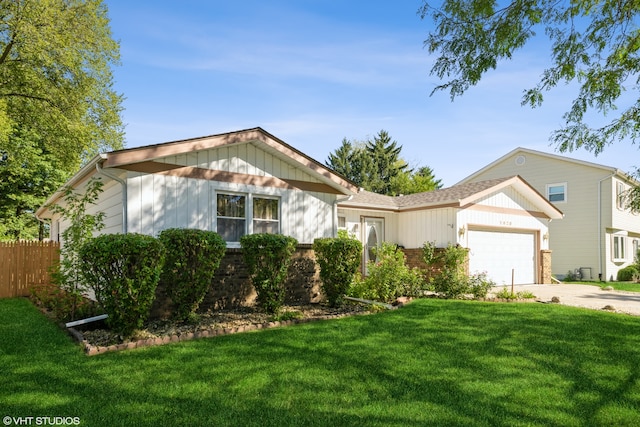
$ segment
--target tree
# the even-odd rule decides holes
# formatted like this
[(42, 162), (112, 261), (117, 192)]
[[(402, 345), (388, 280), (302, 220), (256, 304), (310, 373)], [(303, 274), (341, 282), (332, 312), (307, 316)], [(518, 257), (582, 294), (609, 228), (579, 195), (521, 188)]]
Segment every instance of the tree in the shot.
[(604, 115), (617, 110), (621, 95), (629, 88), (636, 94), (640, 68), (640, 31), (638, 27), (640, 8), (637, 2), (622, 2), (613, 0), (560, 2), (547, 0), (538, 1), (518, 0), (499, 4), (492, 0), (444, 0), (438, 9), (425, 1), (419, 12), (422, 18), (430, 17), (436, 25), (424, 43), (429, 52), (439, 55), (430, 71), (445, 81), (433, 90), (449, 90), (452, 100), (480, 81), (486, 72), (497, 67), (498, 61), (512, 58), (513, 54), (530, 42), (538, 32), (543, 32), (551, 42), (551, 65), (544, 71), (538, 84), (524, 92), (521, 104), (536, 107), (543, 103), (543, 94), (558, 85), (574, 81), (578, 84), (578, 94), (563, 117), (565, 122), (563, 127), (553, 132), (552, 139), (561, 151), (571, 151), (582, 147), (598, 154), (609, 144), (624, 139), (635, 143), (640, 135), (640, 98), (636, 95), (634, 101), (601, 127), (590, 127), (585, 116), (591, 110)]
[(434, 190), (442, 186), (441, 181), (434, 178), (433, 171), (428, 167), (420, 167), (417, 172), (413, 171), (405, 160), (400, 157), (401, 147), (389, 135), (386, 131), (381, 130), (374, 139), (363, 142), (352, 142), (344, 138), (340, 147), (329, 155), (326, 165), (366, 190), (388, 195), (410, 194)]
[(341, 145), (334, 153), (329, 154), (328, 160), (324, 163), (332, 169), (361, 187), (365, 187), (373, 165), (370, 158), (366, 153), (365, 144), (357, 142), (353, 143), (345, 138), (343, 138)]
[(407, 170), (408, 164), (400, 158), (400, 153), (403, 146), (398, 146), (397, 141), (392, 141), (390, 135), (385, 130), (381, 130), (372, 140), (367, 141), (365, 148), (368, 156), (372, 159), (373, 165), (371, 172), (369, 183), (370, 191), (382, 194), (391, 194), (391, 181), (399, 175)]
[(405, 172), (397, 176), (391, 180), (391, 194), (394, 195), (411, 194), (431, 191), (442, 188), (442, 181), (436, 178), (431, 168), (427, 166), (422, 166), (414, 173)]
[[(119, 45), (112, 39), (106, 9), (101, 0), (0, 0), (0, 160), (0, 178), (5, 186), (3, 196), (10, 200), (31, 196), (31, 200), (20, 209), (21, 214), (32, 211), (44, 202), (46, 195), (33, 181), (25, 194), (20, 186), (7, 183), (28, 180), (30, 175), (37, 177), (42, 169), (55, 172), (40, 181), (57, 189), (71, 173), (100, 151), (123, 148), (123, 130), (120, 116), (122, 97), (112, 89), (113, 79), (111, 69), (119, 60)], [(0, 229), (8, 230), (3, 234), (18, 236), (33, 236), (34, 219), (28, 221), (7, 209), (0, 209)], [(30, 159), (26, 161), (21, 151), (25, 146), (29, 147)]]

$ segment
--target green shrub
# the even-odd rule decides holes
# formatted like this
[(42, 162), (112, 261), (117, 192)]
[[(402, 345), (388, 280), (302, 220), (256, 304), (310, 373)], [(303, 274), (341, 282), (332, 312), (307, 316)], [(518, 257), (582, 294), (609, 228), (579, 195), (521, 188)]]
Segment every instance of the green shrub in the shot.
[(509, 300), (528, 299), (534, 299), (535, 295), (528, 291), (517, 292), (513, 292), (506, 287), (504, 287), (495, 294), (496, 298), (501, 299)]
[(464, 264), (468, 250), (459, 246), (454, 246), (450, 244), (443, 250), (438, 250), (432, 242), (426, 242), (423, 246), (423, 258), (425, 262), (429, 267), (431, 271), (430, 279), (430, 284), (433, 291), (447, 298), (459, 298), (465, 294), (470, 293), (469, 282), (469, 276), (465, 273)]
[(468, 281), (468, 285), (469, 291), (476, 299), (485, 298), (491, 288), (493, 288), (496, 284), (492, 281), (487, 278), (487, 274), (484, 272), (480, 273), (469, 275)]
[(51, 301), (55, 305), (54, 313), (59, 320), (75, 320), (84, 316), (86, 310), (82, 307), (84, 296), (89, 288), (84, 279), (79, 252), (82, 246), (93, 237), (93, 233), (101, 230), (104, 226), (104, 213), (88, 214), (87, 209), (96, 202), (102, 192), (103, 182), (98, 178), (92, 178), (87, 184), (85, 190), (80, 193), (76, 193), (73, 188), (68, 186), (64, 188), (64, 203), (49, 206), (51, 210), (69, 223), (62, 233), (63, 244), (60, 250), (60, 262), (52, 271), (52, 282), (59, 289), (52, 294), (58, 301)]
[(130, 336), (134, 330), (141, 327), (148, 316), (154, 297), (165, 255), (165, 249), (160, 241), (150, 236), (138, 234), (106, 234), (97, 237), (84, 244), (80, 250), (80, 258), (82, 262), (82, 270), (87, 282), (94, 291), (97, 300), (108, 315), (106, 321), (108, 326), (120, 335)]
[(335, 306), (340, 305), (343, 301), (343, 297), (347, 292), (357, 272), (361, 262), (362, 250), (362, 243), (358, 240), (346, 237), (339, 237), (337, 238), (318, 238), (314, 240), (313, 249), (314, 249), (316, 261), (320, 268), (320, 277), (323, 291), (330, 305)]
[(160, 280), (164, 286), (175, 307), (174, 317), (180, 320), (186, 320), (194, 314), (210, 288), (213, 277), (226, 251), (226, 243), (217, 232), (192, 229), (174, 229), (163, 230), (158, 238), (166, 250), (166, 257)]
[(390, 302), (401, 296), (417, 296), (424, 287), (424, 282), (421, 274), (418, 269), (410, 269), (406, 264), (406, 258), (404, 254), (396, 245), (385, 242), (376, 250), (376, 255), (377, 261), (367, 263), (367, 278), (351, 287), (350, 294), (352, 296), (379, 301)]
[(465, 263), (467, 255), (467, 249), (449, 244), (446, 248), (439, 250), (436, 248), (434, 243), (426, 242), (423, 246), (423, 258), (429, 269), (429, 283), (432, 290), (446, 298), (455, 299), (471, 294), (475, 298), (484, 298), (495, 284), (493, 281), (487, 279), (486, 273), (479, 273), (468, 275), (465, 270)]
[(260, 233), (262, 234), (245, 235), (241, 237), (240, 241), (243, 251), (244, 259), (248, 269), (250, 279), (256, 291), (258, 305), (268, 313), (273, 314), (278, 312), (284, 303), (285, 293), (285, 282), (288, 268), (297, 245), (297, 240), (292, 237), (276, 234)]
[(635, 279), (638, 275), (638, 268), (634, 265), (632, 264), (618, 271), (617, 276), (617, 281), (630, 281), (635, 280)]

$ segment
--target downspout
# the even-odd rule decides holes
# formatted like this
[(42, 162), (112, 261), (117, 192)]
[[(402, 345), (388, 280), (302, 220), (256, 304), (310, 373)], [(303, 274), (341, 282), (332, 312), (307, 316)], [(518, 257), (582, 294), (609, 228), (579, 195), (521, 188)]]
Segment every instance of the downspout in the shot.
[(128, 216), (127, 214), (128, 210), (127, 199), (128, 201), (127, 190), (127, 185), (125, 181), (121, 178), (105, 170), (100, 166), (100, 162), (96, 162), (96, 169), (99, 174), (102, 174), (116, 181), (122, 185), (122, 222), (122, 230), (123, 234), (128, 234)]
[[(601, 281), (603, 278), (603, 271), (604, 269), (602, 239), (602, 198), (601, 200), (602, 195), (601, 186), (602, 182), (614, 176), (615, 172), (599, 180), (598, 185), (598, 242), (599, 264), (599, 274), (598, 276)], [(607, 277), (604, 277), (605, 282)]]
[(352, 199), (354, 195), (350, 195), (343, 198), (336, 198), (333, 203), (333, 228), (332, 226), (333, 232), (333, 237), (337, 237), (337, 232), (338, 226), (337, 222), (338, 217), (337, 206), (340, 202), (348, 201)]

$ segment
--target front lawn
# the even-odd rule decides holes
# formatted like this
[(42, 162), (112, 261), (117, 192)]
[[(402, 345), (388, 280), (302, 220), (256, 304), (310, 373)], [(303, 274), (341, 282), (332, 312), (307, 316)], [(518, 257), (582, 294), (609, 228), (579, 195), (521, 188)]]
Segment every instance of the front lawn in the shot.
[(580, 284), (598, 286), (603, 289), (609, 287), (613, 288), (615, 290), (621, 291), (636, 292), (640, 292), (640, 283), (632, 282), (623, 282), (611, 281), (607, 282), (587, 281), (575, 281), (570, 282), (561, 282), (567, 284)]
[(83, 354), (79, 346), (23, 299), (0, 300), (0, 407), (3, 417), (77, 417), (85, 426), (143, 425), (324, 426), (493, 425), (640, 425), (640, 318), (563, 306), (531, 303), (491, 303), (420, 299), (401, 309), (372, 315), (352, 317), (88, 357)]

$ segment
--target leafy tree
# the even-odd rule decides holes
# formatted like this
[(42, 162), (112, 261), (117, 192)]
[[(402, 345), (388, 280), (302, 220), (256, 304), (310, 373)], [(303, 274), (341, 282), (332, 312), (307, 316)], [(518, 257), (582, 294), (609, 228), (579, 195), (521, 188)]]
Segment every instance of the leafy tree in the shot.
[[(52, 153), (43, 152), (41, 140), (34, 132), (17, 127), (11, 139), (12, 148), (8, 148), (8, 141), (0, 143), (0, 192), (3, 196), (0, 200), (0, 241), (40, 239), (44, 238), (44, 225), (34, 217), (35, 210), (43, 204), (47, 197), (63, 184), (67, 175), (59, 162)], [(7, 154), (10, 149), (12, 154)]]
[(363, 142), (352, 142), (344, 138), (340, 147), (329, 155), (326, 165), (366, 190), (388, 195), (408, 194), (433, 190), (441, 187), (441, 182), (433, 177), (433, 171), (428, 167), (421, 167), (414, 173), (405, 160), (400, 157), (401, 147), (389, 135), (386, 131), (381, 130), (374, 139)]
[(407, 172), (400, 174), (391, 180), (391, 194), (394, 195), (411, 194), (431, 191), (442, 188), (441, 180), (436, 179), (432, 169), (427, 166), (423, 166), (413, 173)]
[[(17, 183), (32, 175), (36, 181), (31, 184), (34, 188), (40, 178), (40, 169), (57, 172), (55, 177), (51, 176), (51, 185), (59, 186), (64, 180), (60, 175), (68, 176), (99, 151), (123, 148), (123, 130), (120, 116), (122, 97), (114, 91), (111, 67), (119, 62), (119, 45), (111, 37), (106, 7), (101, 0), (0, 0), (0, 160), (0, 174), (3, 182), (13, 182), (17, 185), (7, 184), (3, 196), (10, 200), (20, 199), (23, 195), (34, 198), (18, 210), (4, 209), (0, 211), (2, 227), (15, 236), (29, 236), (34, 234), (34, 220), (27, 221), (20, 216), (45, 200), (37, 191), (24, 193)], [(24, 146), (28, 146), (30, 158), (25, 160)], [(40, 152), (38, 159), (31, 155)]]
[[(552, 139), (562, 152), (582, 147), (597, 154), (610, 144), (623, 138), (635, 143), (640, 135), (640, 99), (637, 94), (629, 106), (618, 110), (619, 100), (628, 87), (636, 94), (640, 68), (640, 31), (638, 27), (640, 9), (636, 2), (622, 2), (613, 0), (560, 2), (547, 0), (537, 1), (515, 0), (505, 4), (489, 0), (446, 0), (437, 8), (425, 1), (419, 12), (423, 18), (431, 18), (436, 25), (424, 43), (429, 51), (438, 55), (431, 72), (445, 81), (433, 90), (448, 90), (452, 100), (480, 81), (486, 72), (497, 67), (499, 60), (510, 59), (514, 53), (532, 41), (538, 33), (544, 33), (551, 42), (551, 65), (543, 72), (537, 85), (524, 91), (522, 105), (540, 106), (544, 99), (543, 94), (559, 85), (574, 81), (578, 83), (578, 93), (564, 117), (564, 126), (553, 132)], [(616, 111), (609, 123), (599, 127), (588, 126), (586, 114), (591, 110), (603, 115)]]

